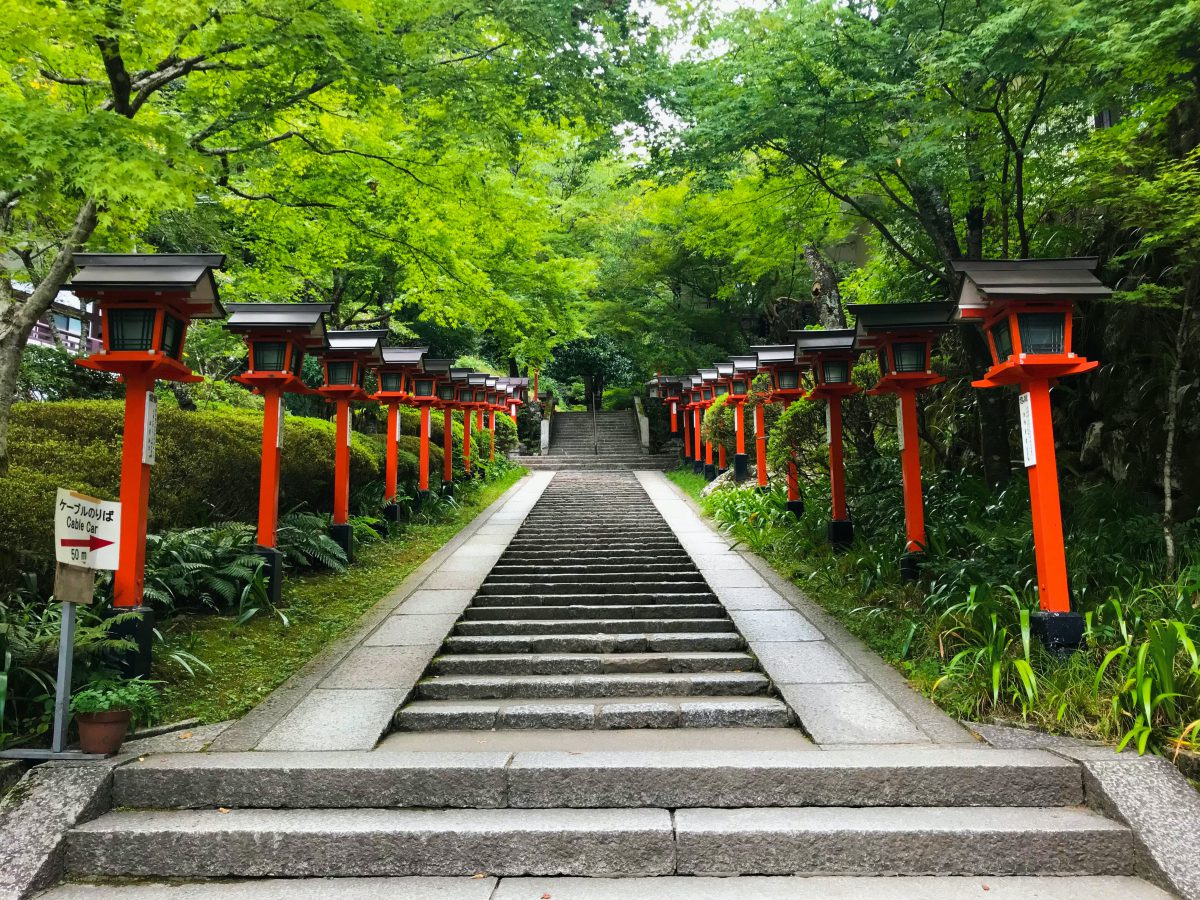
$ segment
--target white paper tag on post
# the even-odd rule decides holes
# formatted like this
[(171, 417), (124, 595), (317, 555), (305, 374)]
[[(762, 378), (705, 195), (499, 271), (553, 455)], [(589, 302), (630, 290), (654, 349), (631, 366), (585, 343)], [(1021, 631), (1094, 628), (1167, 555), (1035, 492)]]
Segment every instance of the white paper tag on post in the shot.
[(55, 556), (57, 562), (72, 566), (94, 569), (116, 569), (118, 565), (121, 516), (121, 504), (116, 501), (106, 501), (60, 488), (56, 494), (54, 515), (55, 521)]
[(277, 449), (282, 449), (283, 445), (284, 421), (284, 401), (282, 395), (278, 397), (277, 425), (276, 444)]
[(1037, 459), (1031, 396), (1026, 392), (1022, 392), (1019, 396), (1019, 415), (1021, 431), (1024, 463), (1028, 469), (1037, 465)]
[(397, 440), (401, 437), (402, 429), (402, 419), (401, 410), (397, 407), (395, 417), (395, 437)]
[(902, 452), (905, 448), (905, 435), (903, 409), (903, 404), (899, 395), (897, 395), (896, 415), (897, 423), (898, 449)]
[(826, 441), (828, 446), (832, 446), (833, 442), (831, 416), (831, 404), (835, 400), (831, 399), (826, 402), (825, 411)]
[(154, 465), (156, 460), (157, 405), (157, 395), (152, 391), (147, 391), (146, 398), (143, 438), (142, 459), (143, 464)]

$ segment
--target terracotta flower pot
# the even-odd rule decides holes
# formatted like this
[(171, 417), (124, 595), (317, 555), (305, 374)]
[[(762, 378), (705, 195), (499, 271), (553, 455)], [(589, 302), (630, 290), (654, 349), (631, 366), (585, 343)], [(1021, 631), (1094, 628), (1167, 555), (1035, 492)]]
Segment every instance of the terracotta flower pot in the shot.
[(112, 710), (112, 711), (92, 713), (76, 713), (76, 719), (80, 736), (80, 745), (82, 752), (92, 754), (115, 754), (122, 744), (130, 726), (131, 714), (130, 710)]

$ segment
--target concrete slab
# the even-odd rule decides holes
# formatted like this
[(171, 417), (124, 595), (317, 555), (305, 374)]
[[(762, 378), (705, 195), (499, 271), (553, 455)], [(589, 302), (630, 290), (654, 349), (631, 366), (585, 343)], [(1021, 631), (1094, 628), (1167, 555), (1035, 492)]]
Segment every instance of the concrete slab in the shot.
[(423, 586), (420, 590), (415, 591), (402, 605), (398, 611), (402, 614), (411, 615), (460, 614), (469, 603), (474, 593), (473, 589), (443, 589), (427, 588)]
[(744, 638), (749, 642), (776, 642), (813, 641), (822, 640), (824, 636), (806, 619), (799, 613), (793, 610), (783, 611), (729, 610), (732, 619)]
[(313, 878), (226, 880), (217, 882), (175, 883), (166, 882), (123, 885), (86, 884), (63, 884), (42, 895), (43, 900), (331, 900), (377, 900), (383, 896), (391, 900), (490, 900), (498, 882), (497, 878), (441, 877), (410, 876), (389, 878)]
[[(442, 594), (451, 593), (468, 595), (468, 601), (485, 579), (491, 567), (485, 568), (481, 565), (459, 564), (465, 567), (461, 570), (440, 569), (429, 576), (423, 584), (420, 593), (428, 591)], [(458, 612), (468, 604), (464, 603), (459, 608)]]
[(791, 606), (779, 593), (769, 588), (744, 588), (724, 589), (718, 595), (722, 604), (729, 610), (792, 610)]
[(387, 728), (396, 709), (404, 699), (406, 692), (397, 690), (334, 690), (318, 689), (311, 692), (269, 732), (255, 747), (260, 750), (294, 750), (309, 751), (332, 750), (368, 750), (374, 747)]
[(731, 567), (726, 569), (716, 570), (702, 570), (706, 581), (715, 589), (740, 589), (753, 588), (764, 589), (768, 587), (766, 581), (751, 568), (747, 567), (744, 569)]
[(457, 614), (429, 615), (407, 615), (399, 613), (388, 617), (376, 631), (363, 641), (364, 646), (399, 646), (441, 643), (459, 618)]
[(767, 641), (752, 641), (749, 646), (766, 673), (776, 685), (791, 684), (844, 683), (863, 682), (866, 678), (826, 641), (773, 642)]
[(412, 688), (438, 649), (439, 644), (431, 644), (396, 646), (361, 646), (352, 651), (321, 684), (322, 689), (369, 690), (378, 689), (402, 691), (406, 692)]
[(799, 718), (803, 729), (819, 744), (865, 744), (926, 743), (930, 740), (872, 684), (780, 684), (781, 694)]

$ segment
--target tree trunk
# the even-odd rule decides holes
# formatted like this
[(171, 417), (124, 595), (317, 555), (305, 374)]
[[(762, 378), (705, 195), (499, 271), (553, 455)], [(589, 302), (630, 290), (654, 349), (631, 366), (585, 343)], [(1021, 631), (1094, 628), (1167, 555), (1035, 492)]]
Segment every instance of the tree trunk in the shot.
[(817, 247), (813, 245), (805, 245), (804, 256), (814, 278), (813, 297), (819, 324), (824, 328), (833, 329), (846, 327), (846, 320), (840, 296), (839, 282), (833, 267)]
[(89, 198), (81, 207), (70, 231), (62, 241), (46, 276), (36, 287), (27, 299), (20, 303), (13, 301), (0, 306), (0, 475), (7, 474), (9, 466), (8, 445), (9, 418), (15, 395), (17, 377), (23, 352), (34, 325), (47, 312), (74, 269), (74, 256), (90, 236), (96, 225), (96, 203)]
[(1177, 564), (1177, 556), (1174, 529), (1174, 462), (1179, 406), (1180, 380), (1185, 358), (1184, 353), (1189, 344), (1187, 338), (1190, 327), (1192, 305), (1200, 280), (1200, 271), (1194, 271), (1185, 290), (1174, 349), (1175, 353), (1167, 393), (1167, 419), (1162, 471), (1163, 491), (1163, 516), (1162, 520), (1168, 575), (1175, 575)]

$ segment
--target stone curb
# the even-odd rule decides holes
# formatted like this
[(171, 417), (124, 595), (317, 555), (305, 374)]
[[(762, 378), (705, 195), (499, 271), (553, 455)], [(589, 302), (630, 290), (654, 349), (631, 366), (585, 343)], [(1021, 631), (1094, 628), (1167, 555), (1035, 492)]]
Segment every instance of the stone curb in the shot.
[(325, 648), (239, 720), (224, 731), (207, 749), (213, 751), (239, 751), (252, 749), (310, 693), (318, 687), (349, 654), (371, 634), (457, 550), (535, 476), (526, 474), (472, 520), (453, 538), (431, 556), (360, 618), (357, 624)]
[[(925, 737), (936, 744), (976, 744), (978, 740), (956, 721), (914, 690), (902, 674), (898, 672), (787, 579), (774, 570), (767, 561), (745, 548), (731, 545), (732, 552), (737, 553), (777, 592), (821, 632), (827, 641), (852, 662), (862, 675), (902, 712)], [(705, 525), (727, 545), (732, 543), (713, 524), (696, 502), (662, 473), (642, 473), (669, 486), (679, 499), (683, 500)]]

